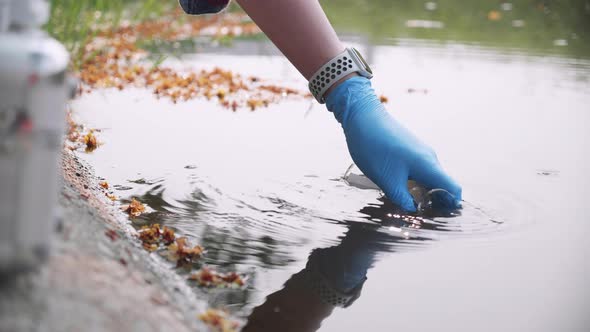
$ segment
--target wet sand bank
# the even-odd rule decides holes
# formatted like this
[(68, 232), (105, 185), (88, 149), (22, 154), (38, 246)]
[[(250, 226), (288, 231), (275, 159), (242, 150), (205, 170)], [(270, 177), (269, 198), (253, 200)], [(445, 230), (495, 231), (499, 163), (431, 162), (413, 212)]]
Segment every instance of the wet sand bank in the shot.
[(167, 330), (182, 331), (207, 330), (197, 317), (198, 313), (204, 311), (205, 305), (195, 297), (182, 280), (172, 271), (159, 267), (157, 262), (142, 249), (133, 229), (121, 219), (120, 213), (103, 194), (91, 168), (80, 160), (71, 151), (64, 151), (62, 159), (62, 190), (59, 196), (61, 220), (52, 236), (53, 247), (47, 263), (38, 270), (17, 276), (5, 277), (0, 284), (0, 330), (5, 331), (163, 331)]

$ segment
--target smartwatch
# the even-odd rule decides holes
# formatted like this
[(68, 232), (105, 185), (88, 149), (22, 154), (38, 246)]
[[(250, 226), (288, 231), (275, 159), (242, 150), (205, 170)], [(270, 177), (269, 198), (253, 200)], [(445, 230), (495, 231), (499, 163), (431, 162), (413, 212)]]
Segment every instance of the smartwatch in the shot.
[(325, 103), (324, 95), (328, 89), (342, 78), (347, 75), (355, 72), (362, 76), (370, 79), (373, 77), (373, 73), (370, 67), (357, 49), (353, 48), (346, 48), (346, 50), (329, 61), (314, 73), (310, 79), (308, 85), (310, 91), (317, 101), (321, 104)]

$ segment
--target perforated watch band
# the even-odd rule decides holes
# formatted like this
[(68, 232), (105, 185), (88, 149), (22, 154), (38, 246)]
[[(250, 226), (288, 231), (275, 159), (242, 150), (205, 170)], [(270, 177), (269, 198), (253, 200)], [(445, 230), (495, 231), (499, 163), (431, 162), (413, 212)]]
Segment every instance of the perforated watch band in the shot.
[(310, 79), (308, 86), (312, 94), (318, 102), (322, 104), (325, 103), (324, 95), (331, 86), (345, 76), (351, 73), (356, 72), (365, 77), (370, 78), (372, 77), (372, 71), (358, 51), (352, 48), (347, 48), (346, 50), (329, 61), (314, 73)]
[(345, 292), (339, 290), (321, 273), (318, 260), (319, 251), (313, 251), (308, 260), (305, 271), (305, 280), (311, 288), (319, 297), (322, 301), (336, 307), (348, 307), (359, 298), (364, 284), (367, 278), (363, 278), (354, 288)]

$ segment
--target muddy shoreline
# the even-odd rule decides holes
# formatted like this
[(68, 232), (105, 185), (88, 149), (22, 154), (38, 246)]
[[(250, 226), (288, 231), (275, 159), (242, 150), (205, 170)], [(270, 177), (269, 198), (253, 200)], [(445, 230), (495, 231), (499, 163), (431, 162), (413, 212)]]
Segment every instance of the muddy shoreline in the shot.
[(208, 330), (196, 315), (206, 310), (205, 302), (197, 299), (186, 283), (173, 271), (162, 266), (142, 248), (134, 230), (119, 209), (105, 196), (91, 167), (66, 148), (62, 157), (62, 189), (58, 199), (62, 217), (52, 237), (52, 250), (47, 263), (36, 271), (14, 277), (5, 277), (0, 284), (0, 331), (161, 331), (168, 330), (181, 331)]

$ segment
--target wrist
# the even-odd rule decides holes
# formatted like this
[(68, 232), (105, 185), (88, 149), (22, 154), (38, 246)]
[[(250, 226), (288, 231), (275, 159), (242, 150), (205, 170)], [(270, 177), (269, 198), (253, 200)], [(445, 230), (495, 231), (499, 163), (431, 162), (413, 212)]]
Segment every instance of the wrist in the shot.
[(356, 75), (344, 80), (329, 93), (326, 97), (326, 105), (328, 110), (333, 113), (337, 120), (345, 128), (347, 127), (348, 119), (352, 117), (356, 110), (375, 109), (380, 102), (373, 89), (369, 79), (360, 75)]
[(359, 101), (377, 98), (371, 85), (371, 81), (367, 78), (357, 74), (342, 80), (339, 84), (332, 89), (329, 94), (326, 95), (326, 105), (329, 111), (333, 112), (336, 110), (349, 109), (353, 104), (357, 104)]
[(345, 81), (351, 78), (357, 76), (361, 76), (357, 73), (355, 72), (345, 76), (332, 85), (326, 92), (323, 96), (325, 100), (327, 100), (330, 93), (336, 89), (336, 87), (337, 87)]

